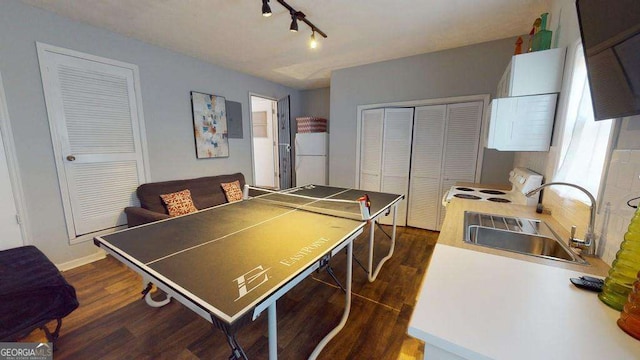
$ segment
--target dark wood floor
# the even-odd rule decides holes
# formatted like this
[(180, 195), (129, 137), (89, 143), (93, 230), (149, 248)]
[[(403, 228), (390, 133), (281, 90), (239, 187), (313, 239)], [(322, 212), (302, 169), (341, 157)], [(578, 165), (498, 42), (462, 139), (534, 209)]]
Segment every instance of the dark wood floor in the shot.
[[(64, 320), (60, 337), (56, 344), (54, 359), (228, 359), (230, 351), (222, 332), (184, 306), (174, 301), (162, 308), (151, 308), (140, 298), (141, 278), (112, 257), (65, 272), (64, 276), (76, 289), (81, 306)], [(321, 354), (320, 359), (422, 359), (424, 345), (406, 334), (409, 321), (426, 267), (438, 235), (434, 232), (409, 228), (398, 228), (397, 244), (393, 258), (385, 264), (375, 282), (369, 283), (365, 272), (354, 264), (352, 309), (346, 326), (325, 348)], [(279, 359), (306, 359), (320, 340), (340, 321), (345, 297), (325, 271), (310, 276), (277, 302)], [(254, 322), (243, 328), (237, 336), (250, 359), (264, 359), (268, 358), (267, 317), (266, 312)], [(368, 236), (366, 231), (355, 243), (355, 254), (364, 264), (366, 260)], [(333, 258), (331, 263), (339, 279), (344, 279), (346, 255), (342, 253)], [(376, 231), (376, 254), (379, 259), (387, 253), (389, 242), (381, 232)], [(44, 341), (44, 335), (37, 329), (22, 341)]]

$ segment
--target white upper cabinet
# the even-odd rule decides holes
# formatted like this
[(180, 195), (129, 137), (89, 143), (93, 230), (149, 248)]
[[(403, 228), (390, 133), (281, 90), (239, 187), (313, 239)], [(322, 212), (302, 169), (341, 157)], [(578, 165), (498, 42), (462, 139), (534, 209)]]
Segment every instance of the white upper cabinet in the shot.
[(561, 87), (566, 48), (556, 48), (547, 50), (515, 55), (507, 67), (498, 85), (496, 97), (499, 98), (555, 93), (560, 92)]
[(561, 89), (566, 48), (557, 48), (547, 50), (517, 55), (513, 56), (498, 85), (496, 99), (492, 100), (490, 107), (490, 117), (489, 130), (487, 134), (486, 147), (503, 151), (549, 151), (555, 115), (557, 96)]
[(545, 94), (541, 95), (501, 98), (492, 100), (490, 107), (491, 117), (486, 147), (503, 151), (549, 151), (550, 144), (556, 107), (557, 94)]

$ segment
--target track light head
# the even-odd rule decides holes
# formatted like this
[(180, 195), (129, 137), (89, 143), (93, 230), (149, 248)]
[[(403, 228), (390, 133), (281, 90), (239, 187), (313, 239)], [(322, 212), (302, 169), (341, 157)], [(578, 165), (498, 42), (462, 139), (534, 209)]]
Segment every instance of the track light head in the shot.
[(318, 43), (315, 37), (315, 30), (312, 30), (312, 33), (309, 45), (311, 49), (313, 49), (317, 48)]
[(298, 30), (297, 15), (294, 13), (291, 14), (292, 20), (292, 21), (290, 25), (290, 31), (293, 32), (297, 32)]
[(262, 0), (263, 5), (262, 6), (262, 15), (265, 17), (270, 17), (272, 14), (272, 12), (268, 3), (270, 1), (268, 0)]

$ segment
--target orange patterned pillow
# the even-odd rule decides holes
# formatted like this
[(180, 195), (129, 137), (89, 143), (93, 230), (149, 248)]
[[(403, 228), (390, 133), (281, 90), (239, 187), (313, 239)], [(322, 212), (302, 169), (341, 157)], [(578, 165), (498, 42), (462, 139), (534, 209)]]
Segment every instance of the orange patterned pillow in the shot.
[(178, 192), (167, 194), (160, 195), (167, 208), (168, 212), (171, 217), (183, 215), (195, 212), (197, 211), (197, 208), (194, 206), (191, 195), (190, 190), (186, 189)]
[(239, 201), (243, 199), (243, 194), (242, 190), (240, 186), (240, 183), (237, 179), (236, 181), (228, 183), (221, 183), (221, 185), (225, 193), (228, 202), (232, 202)]

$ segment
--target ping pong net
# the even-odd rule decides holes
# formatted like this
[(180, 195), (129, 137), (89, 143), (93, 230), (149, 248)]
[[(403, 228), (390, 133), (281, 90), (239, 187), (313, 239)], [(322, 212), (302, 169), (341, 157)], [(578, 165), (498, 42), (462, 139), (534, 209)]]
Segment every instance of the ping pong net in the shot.
[(245, 185), (243, 196), (245, 200), (263, 202), (271, 205), (316, 213), (361, 221), (366, 220), (370, 220), (370, 202), (367, 194), (357, 200), (342, 199), (336, 197), (346, 190), (324, 197), (313, 197), (313, 186), (309, 186), (289, 189), (278, 191)]

